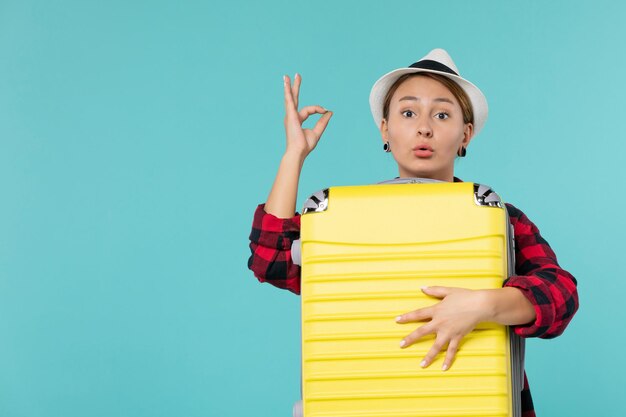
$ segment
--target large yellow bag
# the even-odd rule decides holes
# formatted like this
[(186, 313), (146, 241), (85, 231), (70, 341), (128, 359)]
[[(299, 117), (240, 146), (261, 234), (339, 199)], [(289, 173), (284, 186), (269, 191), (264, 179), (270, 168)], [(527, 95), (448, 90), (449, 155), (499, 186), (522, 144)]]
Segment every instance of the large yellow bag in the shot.
[(441, 369), (445, 351), (425, 370), (419, 366), (420, 361), (432, 345), (435, 337), (428, 337), (407, 349), (400, 349), (398, 342), (420, 324), (395, 324), (395, 316), (438, 302), (420, 292), (423, 285), (439, 285), (476, 289), (499, 288), (512, 269), (513, 240), (506, 209), (498, 196), (489, 187), (472, 183), (426, 183), (414, 178), (401, 184), (335, 187), (314, 194), (306, 203), (301, 222), (301, 241), (292, 248), (295, 260), (301, 256), (302, 272), (302, 402), (294, 413), (308, 417), (386, 417), (521, 416), (520, 394), (523, 380), (523, 344), (506, 326), (488, 323), (481, 325), (464, 338), (452, 368), (444, 373)]

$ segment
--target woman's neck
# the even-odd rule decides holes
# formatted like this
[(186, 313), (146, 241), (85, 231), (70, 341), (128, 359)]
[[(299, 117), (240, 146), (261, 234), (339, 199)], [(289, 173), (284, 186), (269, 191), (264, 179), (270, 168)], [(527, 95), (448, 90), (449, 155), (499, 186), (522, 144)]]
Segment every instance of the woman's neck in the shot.
[(399, 178), (425, 178), (437, 180), (441, 181), (452, 182), (454, 181), (454, 173), (453, 171), (442, 173), (435, 173), (415, 172), (411, 172), (401, 169), (399, 171)]

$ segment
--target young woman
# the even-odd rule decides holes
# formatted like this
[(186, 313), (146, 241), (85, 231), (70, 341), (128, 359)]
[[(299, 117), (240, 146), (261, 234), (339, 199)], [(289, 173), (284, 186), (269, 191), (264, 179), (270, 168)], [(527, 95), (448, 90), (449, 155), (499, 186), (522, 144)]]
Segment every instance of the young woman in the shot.
[[(451, 367), (462, 338), (482, 322), (494, 322), (512, 327), (522, 337), (554, 338), (562, 333), (578, 308), (578, 298), (575, 278), (560, 267), (554, 253), (535, 225), (516, 207), (506, 204), (515, 233), (516, 273), (504, 282), (503, 288), (491, 290), (474, 290), (436, 286), (422, 288), (423, 293), (441, 300), (433, 306), (405, 313), (396, 319), (398, 323), (420, 322), (420, 326), (400, 341), (400, 348), (406, 348), (425, 335), (435, 334), (435, 342), (420, 364), (428, 368), (440, 351), (445, 350), (444, 371)], [(384, 150), (391, 153), (397, 164), (400, 177), (417, 177), (448, 181), (460, 181), (454, 174), (454, 162), (456, 157), (465, 157), (469, 144), (485, 123), (488, 111), (486, 99), (478, 88), (460, 76), (451, 58), (444, 50), (436, 49), (411, 66), (395, 70), (381, 77), (375, 84), (370, 95), (371, 110), (382, 137)], [(299, 237), (300, 217), (295, 211), (299, 177), (305, 159), (318, 143), (333, 113), (320, 106), (305, 106), (298, 111), (298, 97), (302, 78), (297, 74), (292, 85), (288, 76), (284, 77), (286, 149), (267, 202), (258, 206), (255, 213), (250, 241), (251, 255), (248, 266), (259, 280), (299, 294), (300, 288), (300, 268), (291, 261), (291, 243)], [(535, 416), (527, 380), (522, 395), (522, 417)], [(302, 129), (303, 122), (312, 114), (323, 114), (312, 129)]]

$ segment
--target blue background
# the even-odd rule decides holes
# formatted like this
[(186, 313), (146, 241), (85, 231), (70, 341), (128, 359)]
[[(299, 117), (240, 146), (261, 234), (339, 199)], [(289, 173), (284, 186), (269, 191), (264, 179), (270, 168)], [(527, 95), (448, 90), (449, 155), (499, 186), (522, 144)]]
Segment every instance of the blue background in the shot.
[(308, 193), (330, 185), (371, 183), (396, 176), (396, 166), (383, 149), (369, 111), (368, 96), (373, 82), (385, 72), (414, 62), (435, 47), (447, 48), (462, 73), (484, 91), (490, 103), (490, 119), (455, 170), (462, 179), (487, 183), (529, 215), (555, 249), (562, 265), (578, 278), (582, 307), (562, 338), (528, 341), (527, 368), (539, 416), (624, 416), (623, 293), (624, 187), (619, 180), (626, 150), (623, 129), (626, 8), (621, 2), (601, 1), (292, 2), (126, 1), (0, 1), (0, 417), (65, 416), (288, 416), (299, 393), (299, 298), (256, 281), (247, 269), (247, 238), (255, 206), (266, 199), (284, 148), (282, 74), (302, 73), (301, 104), (321, 104), (336, 113), (319, 145), (304, 166), (298, 207)]

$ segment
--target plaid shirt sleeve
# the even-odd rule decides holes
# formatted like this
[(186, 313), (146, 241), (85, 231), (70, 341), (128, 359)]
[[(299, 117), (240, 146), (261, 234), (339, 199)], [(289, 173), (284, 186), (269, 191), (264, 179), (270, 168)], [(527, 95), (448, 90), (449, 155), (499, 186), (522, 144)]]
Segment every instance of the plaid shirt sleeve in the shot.
[(267, 282), (277, 287), (288, 290), (296, 294), (300, 294), (300, 266), (294, 264), (291, 257), (291, 243), (300, 237), (300, 216), (297, 212), (293, 218), (282, 219), (265, 212), (263, 203), (257, 207), (254, 215), (252, 229), (250, 236), (250, 245), (251, 255), (248, 262), (248, 267), (260, 282)]
[(533, 305), (536, 312), (536, 321), (527, 325), (513, 326), (515, 333), (522, 337), (554, 338), (562, 334), (578, 308), (577, 281), (571, 274), (560, 267), (557, 261), (556, 256), (546, 240), (542, 237), (538, 229), (528, 218), (525, 214), (512, 205), (506, 204), (515, 235), (516, 274), (507, 279), (503, 285), (520, 289)]

